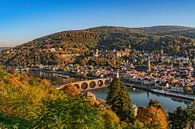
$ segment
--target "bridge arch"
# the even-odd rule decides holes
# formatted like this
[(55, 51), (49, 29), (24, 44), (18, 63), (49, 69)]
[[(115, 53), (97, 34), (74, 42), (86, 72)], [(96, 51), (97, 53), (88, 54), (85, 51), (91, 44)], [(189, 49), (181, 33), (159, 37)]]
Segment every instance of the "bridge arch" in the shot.
[(79, 84), (75, 84), (72, 86), (74, 86), (78, 89), (80, 89), (80, 85)]
[(88, 88), (88, 83), (87, 82), (83, 82), (81, 85), (81, 89), (85, 90), (86, 89)]
[[(82, 91), (92, 90), (105, 87), (109, 86), (112, 80), (112, 78), (100, 78), (91, 80), (86, 80), (70, 83), (68, 83), (76, 87)], [(59, 87), (56, 89), (61, 89), (65, 86), (64, 85)], [(68, 85), (67, 83), (66, 85)]]
[(107, 79), (106, 81), (105, 79), (105, 85), (110, 85), (111, 81), (112, 80)]
[(102, 80), (98, 80), (98, 86), (101, 87), (103, 86), (104, 82)]
[(93, 88), (97, 85), (95, 81), (91, 81), (89, 84), (90, 88)]

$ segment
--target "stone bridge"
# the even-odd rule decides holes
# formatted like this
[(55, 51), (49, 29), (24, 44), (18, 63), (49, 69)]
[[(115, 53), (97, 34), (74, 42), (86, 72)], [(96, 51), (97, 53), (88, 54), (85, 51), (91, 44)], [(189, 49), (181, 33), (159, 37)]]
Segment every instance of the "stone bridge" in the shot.
[[(97, 78), (99, 79), (87, 80), (79, 81), (66, 84), (67, 85), (71, 84), (72, 85), (76, 87), (82, 91), (92, 90), (102, 88), (109, 86), (112, 80), (112, 78)], [(63, 88), (65, 85), (59, 87), (56, 89), (60, 89), (59, 90)]]

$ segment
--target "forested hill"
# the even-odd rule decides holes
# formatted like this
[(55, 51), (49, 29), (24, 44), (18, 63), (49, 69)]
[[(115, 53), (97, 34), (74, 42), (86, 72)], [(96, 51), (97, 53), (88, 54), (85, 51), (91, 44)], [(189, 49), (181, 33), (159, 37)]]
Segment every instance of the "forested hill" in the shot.
[(185, 31), (193, 29), (192, 27), (178, 26), (154, 26), (150, 27), (142, 27), (137, 29), (140, 29), (147, 33), (165, 33), (177, 31)]
[[(195, 33), (193, 31), (191, 35), (186, 35), (185, 37), (184, 32), (194, 29), (182, 27), (181, 28), (177, 27), (170, 28), (164, 27), (138, 28), (113, 27), (111, 26), (102, 26), (83, 30), (67, 31), (57, 33), (42, 37), (29, 42), (11, 49), (2, 51), (0, 55), (0, 60), (4, 65), (19, 66), (31, 66), (43, 64), (44, 65), (58, 65), (62, 60), (67, 59), (63, 62), (68, 63), (73, 63), (74, 59), (78, 58), (79, 55), (83, 55), (91, 53), (97, 48), (100, 49), (120, 49), (127, 48), (130, 44), (133, 49), (151, 52), (159, 50), (161, 48), (166, 48), (164, 53), (170, 54), (174, 54), (187, 55), (191, 57), (194, 55), (190, 52), (195, 46), (195, 40), (192, 38)], [(175, 32), (181, 32), (181, 35)], [(161, 30), (163, 32), (156, 33)]]
[(101, 27), (97, 27), (86, 29), (92, 32), (103, 34), (118, 33), (126, 34), (135, 33), (144, 33), (144, 31), (138, 28), (133, 28), (121, 27), (107, 26), (99, 26)]
[(182, 36), (190, 38), (194, 38), (195, 40), (195, 28), (182, 26), (152, 26), (154, 27), (149, 27), (137, 28), (140, 29), (144, 32), (149, 35), (157, 35), (162, 36), (167, 35), (178, 36)]

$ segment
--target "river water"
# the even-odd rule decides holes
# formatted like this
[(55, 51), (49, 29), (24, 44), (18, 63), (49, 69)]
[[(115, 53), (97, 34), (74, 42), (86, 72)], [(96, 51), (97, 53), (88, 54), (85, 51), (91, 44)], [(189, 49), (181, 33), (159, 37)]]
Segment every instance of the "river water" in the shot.
[[(187, 100), (171, 97), (166, 96), (153, 93), (150, 92), (137, 89), (128, 88), (128, 92), (130, 97), (131, 97), (132, 101), (135, 105), (139, 107), (146, 106), (147, 106), (150, 100), (158, 100), (165, 109), (167, 112), (171, 112), (175, 111), (177, 107), (187, 108), (187, 104), (188, 106), (191, 102)], [(75, 78), (71, 78), (65, 79), (57, 77), (58, 76), (54, 73), (50, 73), (38, 71), (31, 71), (30, 74), (36, 76), (49, 79), (53, 82), (55, 82), (59, 84), (65, 84), (71, 82), (77, 81), (81, 79)], [(91, 92), (95, 94), (97, 98), (99, 98), (106, 99), (108, 91), (108, 88), (104, 88), (100, 89), (92, 90)]]
[[(134, 104), (139, 107), (147, 106), (150, 100), (158, 100), (167, 112), (171, 112), (175, 111), (177, 107), (187, 108), (187, 105), (191, 103), (190, 101), (166, 96), (153, 93), (137, 89), (128, 88), (128, 92), (131, 99)], [(99, 89), (91, 91), (91, 92), (95, 94), (97, 98), (99, 98), (106, 99), (108, 91), (108, 88), (102, 88), (104, 89)]]

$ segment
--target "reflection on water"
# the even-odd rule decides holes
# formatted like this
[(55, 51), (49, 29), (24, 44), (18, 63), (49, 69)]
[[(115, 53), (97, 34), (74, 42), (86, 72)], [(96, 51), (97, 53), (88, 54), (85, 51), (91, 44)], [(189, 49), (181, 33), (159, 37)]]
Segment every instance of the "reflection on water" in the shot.
[[(132, 88), (128, 88), (129, 95), (131, 96), (133, 103), (137, 105), (138, 107), (147, 106), (149, 102), (151, 99), (158, 100), (161, 104), (168, 112), (172, 112), (176, 110), (177, 107), (187, 108), (187, 105), (191, 103), (191, 102), (186, 100), (170, 97), (157, 94), (156, 94), (149, 92), (141, 90), (133, 90)], [(97, 98), (101, 98), (106, 99), (108, 91), (108, 89), (106, 88), (102, 89), (100, 89), (92, 91), (91, 92), (95, 94)]]

